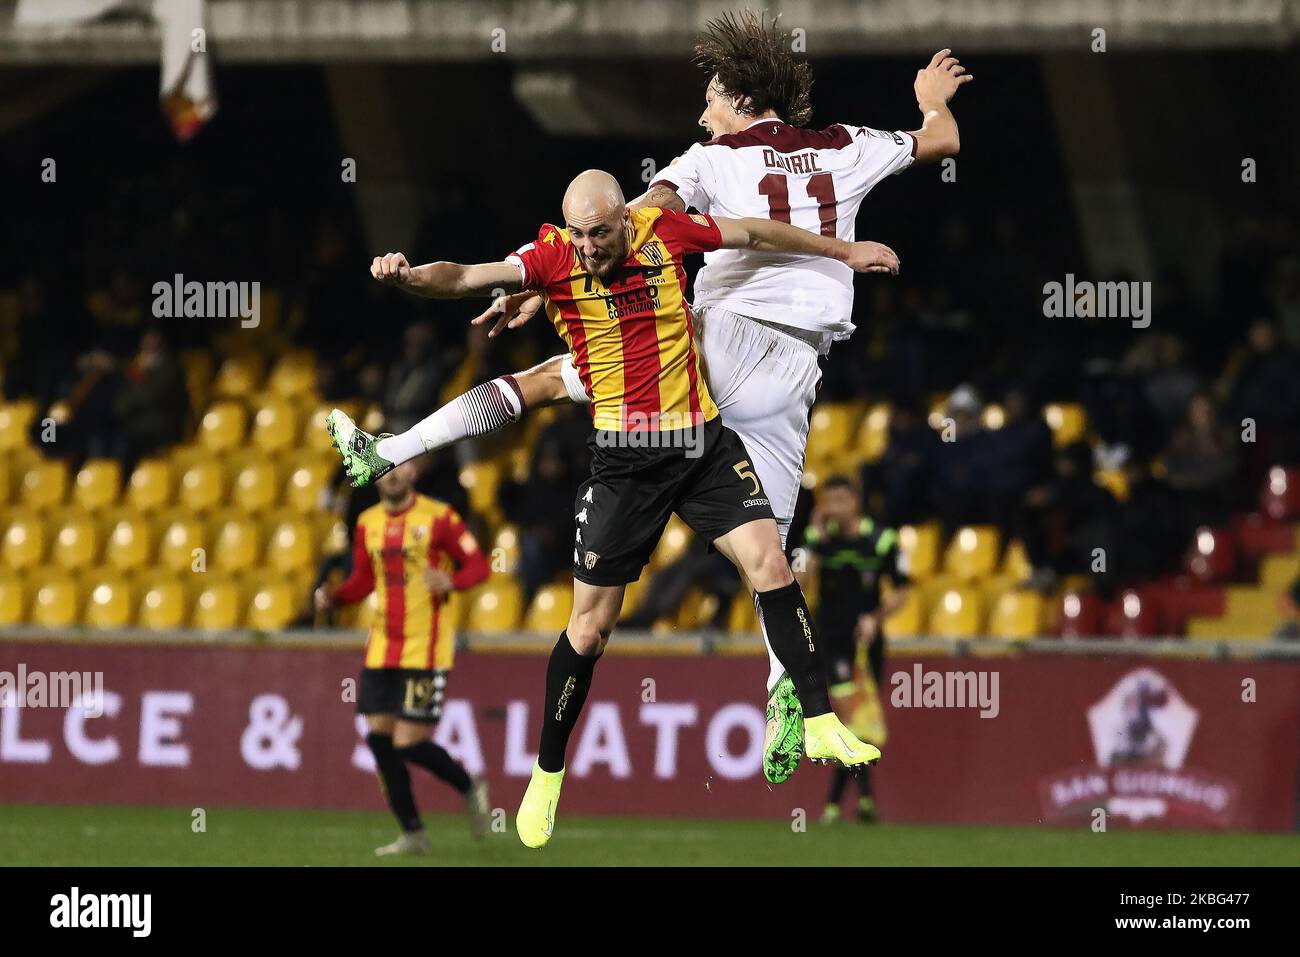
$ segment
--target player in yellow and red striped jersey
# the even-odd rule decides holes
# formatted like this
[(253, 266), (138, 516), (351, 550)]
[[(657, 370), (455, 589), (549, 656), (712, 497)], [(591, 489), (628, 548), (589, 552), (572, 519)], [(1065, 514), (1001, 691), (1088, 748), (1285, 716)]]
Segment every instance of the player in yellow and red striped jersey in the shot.
[[(435, 262), (413, 268), (400, 253), (374, 258), (372, 276), (430, 298), (452, 298), (524, 288), (545, 293), (550, 317), (569, 347), (593, 410), (591, 478), (580, 487), (575, 501), (574, 602), (568, 625), (553, 648), (547, 670), (538, 761), (516, 818), (519, 837), (530, 848), (545, 845), (553, 831), (568, 741), (588, 693), (594, 668), (619, 617), (626, 584), (637, 580), (673, 512), (735, 564), (752, 588), (773, 648), (792, 680), (804, 710), (803, 745), (808, 758), (859, 769), (880, 759), (879, 750), (856, 739), (831, 710), (815, 624), (784, 554), (770, 503), (740, 438), (723, 424), (698, 366), (691, 310), (684, 297), (686, 253), (727, 248), (772, 253), (802, 253), (838, 259), (857, 272), (896, 268), (896, 258), (876, 244), (851, 242), (760, 218), (723, 219), (656, 208), (630, 211), (617, 181), (605, 171), (587, 170), (572, 181), (562, 203), (566, 228), (543, 227), (536, 240), (500, 262), (475, 265)], [(374, 452), (377, 441), (335, 409), (327, 423), (351, 475), (380, 476), (393, 467)], [(468, 409), (474, 415), (492, 414), (490, 405)], [(495, 401), (510, 402), (499, 390)]]
[(409, 462), (385, 475), (377, 485), (382, 501), (359, 515), (354, 536), (353, 572), (345, 582), (317, 590), (316, 603), (319, 609), (358, 602), (375, 593), (377, 608), (366, 646), (356, 710), (367, 717), (367, 738), (387, 800), (404, 833), (396, 841), (377, 850), (379, 855), (427, 852), (429, 846), (413, 797), (407, 763), (422, 767), (449, 784), (464, 796), (474, 836), (484, 836), (490, 814), (485, 781), (473, 778), (447, 751), (429, 739), (429, 728), (441, 718), (447, 675), (453, 664), (455, 634), (449, 604), (451, 592), (467, 589), (487, 579), (488, 565), (474, 537), (451, 506), (414, 492), (418, 466)]

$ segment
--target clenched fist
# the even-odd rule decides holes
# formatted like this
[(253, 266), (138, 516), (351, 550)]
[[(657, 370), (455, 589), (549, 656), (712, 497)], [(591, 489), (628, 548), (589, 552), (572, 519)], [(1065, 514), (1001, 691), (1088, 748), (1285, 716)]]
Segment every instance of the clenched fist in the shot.
[(377, 256), (372, 260), (371, 273), (373, 278), (385, 284), (399, 286), (408, 284), (411, 279), (411, 268), (403, 253), (389, 253), (382, 256)]

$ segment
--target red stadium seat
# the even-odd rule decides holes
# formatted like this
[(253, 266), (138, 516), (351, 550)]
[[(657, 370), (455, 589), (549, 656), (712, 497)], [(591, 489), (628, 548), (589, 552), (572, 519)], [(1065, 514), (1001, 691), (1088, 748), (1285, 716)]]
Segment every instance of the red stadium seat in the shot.
[(1269, 469), (1260, 497), (1259, 507), (1264, 514), (1275, 521), (1292, 521), (1300, 519), (1300, 467), (1286, 467), (1276, 466)]
[(1186, 570), (1198, 581), (1203, 583), (1222, 582), (1232, 578), (1236, 570), (1236, 545), (1231, 533), (1225, 530), (1202, 527), (1198, 529), (1185, 561)]
[(1064, 593), (1060, 599), (1056, 632), (1062, 637), (1093, 637), (1101, 633), (1103, 606), (1099, 598), (1094, 593), (1071, 590)]
[(1163, 616), (1158, 597), (1153, 591), (1129, 589), (1121, 593), (1108, 609), (1105, 619), (1105, 636), (1129, 639), (1152, 637), (1162, 634), (1164, 630)]

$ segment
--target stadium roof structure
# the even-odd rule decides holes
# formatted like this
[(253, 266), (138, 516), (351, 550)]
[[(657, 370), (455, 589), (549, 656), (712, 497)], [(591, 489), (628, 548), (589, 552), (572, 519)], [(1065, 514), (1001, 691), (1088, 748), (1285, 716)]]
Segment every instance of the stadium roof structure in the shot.
[[(486, 60), (497, 55), (527, 61), (624, 56), (676, 56), (710, 17), (733, 5), (710, 0), (462, 0), (206, 0), (207, 28), (225, 62)], [(790, 30), (803, 30), (800, 39), (809, 55), (820, 57), (884, 53), (916, 53), (958, 43), (964, 51), (1042, 52), (1089, 48), (1097, 28), (1105, 31), (1107, 49), (1279, 48), (1293, 44), (1300, 33), (1300, 0), (1250, 0), (1228, 4), (1215, 0), (931, 0), (820, 0), (769, 6)], [(0, 0), (0, 63), (155, 63), (159, 55), (159, 29), (147, 15), (148, 0), (70, 0), (87, 9), (117, 7), (116, 11), (73, 26), (19, 26), (14, 19), (20, 0)]]

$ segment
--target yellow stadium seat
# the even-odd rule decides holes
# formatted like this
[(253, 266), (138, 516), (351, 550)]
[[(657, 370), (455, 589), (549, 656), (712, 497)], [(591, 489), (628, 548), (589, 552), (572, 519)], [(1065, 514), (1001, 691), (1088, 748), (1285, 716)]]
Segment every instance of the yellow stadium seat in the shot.
[(1086, 414), (1082, 406), (1076, 403), (1053, 403), (1044, 407), (1043, 414), (1052, 432), (1054, 447), (1062, 447), (1084, 439), (1087, 429)]
[(820, 402), (813, 406), (809, 430), (807, 456), (812, 461), (825, 463), (851, 448), (856, 430), (863, 415), (861, 404), (852, 403)]
[(494, 521), (499, 515), (500, 511), (497, 494), (502, 475), (502, 467), (498, 462), (487, 460), (467, 464), (460, 469), (459, 476), (460, 485), (466, 490), (471, 508), (480, 515)]
[(341, 461), (331, 453), (331, 459), (320, 457), (303, 462), (293, 462), (284, 486), (283, 495), (284, 504), (292, 511), (304, 514), (314, 512), (320, 508), (322, 490), (326, 489), (341, 466)]
[(93, 511), (111, 506), (116, 503), (121, 492), (122, 478), (120, 462), (109, 459), (93, 459), (87, 461), (78, 472), (74, 483), (73, 498), (74, 504)]
[(232, 500), (235, 505), (249, 513), (261, 513), (275, 508), (279, 503), (282, 482), (279, 469), (274, 462), (263, 459), (248, 462), (237, 470), (232, 485)]
[(277, 361), (271, 373), (268, 384), (270, 390), (285, 397), (294, 398), (309, 396), (315, 391), (317, 382), (315, 356), (309, 351), (295, 351), (285, 355)]
[(74, 571), (89, 568), (98, 561), (101, 546), (99, 526), (87, 511), (63, 517), (51, 524), (52, 549), (50, 557), (54, 565), (67, 570)]
[(290, 582), (282, 580), (262, 584), (255, 588), (249, 600), (246, 618), (247, 626), (260, 631), (279, 631), (290, 625), (298, 616), (303, 607), (303, 597)]
[(877, 403), (871, 407), (863, 419), (858, 431), (857, 443), (860, 460), (867, 463), (878, 461), (882, 457), (888, 446), (891, 409), (888, 403)]
[(522, 588), (517, 580), (503, 576), (494, 576), (473, 591), (469, 597), (469, 609), (465, 627), (471, 632), (487, 634), (515, 631), (519, 626), (523, 611), (523, 599)]
[(64, 628), (74, 625), (80, 617), (80, 595), (75, 577), (65, 572), (44, 572), (33, 583), (34, 590), (30, 615), (32, 622), (38, 625), (54, 628)]
[(163, 570), (142, 577), (137, 619), (141, 627), (157, 630), (167, 630), (185, 627), (188, 613), (189, 597), (184, 582), (173, 573)]
[(1023, 543), (1018, 539), (1013, 539), (1006, 548), (1001, 567), (1001, 574), (1006, 577), (1016, 582), (1024, 581), (1032, 575), (1033, 570)]
[(12, 516), (0, 547), (0, 559), (7, 568), (18, 570), (32, 568), (40, 564), (45, 555), (46, 535), (42, 519), (37, 515), (24, 511)]
[(572, 608), (572, 587), (567, 584), (550, 584), (543, 587), (536, 593), (525, 617), (524, 630), (547, 633), (558, 633), (566, 628)]
[(728, 616), (727, 629), (731, 634), (760, 634), (760, 628), (752, 597), (747, 590), (742, 589), (732, 600)]
[(191, 511), (206, 512), (224, 504), (226, 496), (226, 477), (222, 463), (214, 458), (196, 462), (186, 468), (180, 476), (178, 496), (179, 503)]
[(1046, 603), (1042, 595), (1032, 590), (1012, 590), (1005, 592), (998, 597), (991, 613), (988, 629), (990, 635), (1012, 639), (1027, 639), (1036, 637), (1043, 633), (1046, 620)]
[(125, 512), (116, 516), (109, 525), (104, 552), (104, 560), (106, 564), (120, 571), (130, 571), (147, 566), (153, 554), (154, 537), (151, 523), (140, 515)]
[(311, 522), (302, 518), (279, 520), (269, 531), (265, 563), (277, 572), (294, 573), (307, 569), (314, 570), (318, 562), (315, 530)]
[(183, 352), (180, 357), (184, 370), (187, 391), (192, 409), (199, 410), (207, 406), (211, 391), (214, 369), (214, 363), (211, 352), (204, 349), (190, 349)]
[(51, 509), (62, 505), (66, 499), (68, 487), (68, 470), (67, 463), (58, 459), (42, 459), (29, 468), (23, 476), (20, 497), (22, 504), (34, 509), (43, 510)]
[(942, 593), (932, 608), (929, 617), (929, 632), (937, 637), (952, 638), (969, 637), (981, 634), (983, 627), (984, 609), (979, 593), (969, 588), (953, 588)]
[(297, 447), (302, 428), (299, 411), (291, 402), (284, 398), (276, 396), (265, 399), (257, 406), (253, 416), (252, 442), (254, 446), (268, 453), (286, 452)]
[(259, 562), (262, 551), (261, 530), (255, 519), (228, 514), (219, 517), (214, 521), (211, 538), (213, 544), (211, 557), (212, 567), (231, 572), (253, 569)]
[(214, 453), (222, 453), (238, 447), (242, 444), (247, 428), (247, 413), (243, 403), (228, 400), (213, 403), (200, 419), (197, 440), (202, 447)]
[(968, 581), (990, 575), (996, 567), (1000, 543), (998, 530), (994, 527), (968, 526), (957, 530), (949, 543), (945, 556), (944, 566), (946, 571)]
[(1121, 469), (1113, 468), (1109, 469), (1100, 469), (1094, 472), (1093, 479), (1096, 484), (1110, 491), (1117, 501), (1126, 502), (1129, 496), (1129, 484), (1126, 472)]
[(163, 527), (158, 548), (158, 563), (173, 572), (191, 573), (207, 567), (206, 543), (207, 539), (202, 522), (196, 518), (178, 516)]
[(521, 554), (520, 533), (515, 525), (508, 523), (498, 528), (492, 539), (488, 557), (493, 572), (509, 575), (515, 574), (519, 565)]
[(100, 570), (87, 575), (83, 581), (83, 622), (90, 628), (122, 628), (131, 624), (133, 616), (133, 592), (125, 577), (110, 570)]
[(938, 570), (940, 557), (941, 535), (940, 526), (936, 523), (915, 526), (905, 525), (898, 529), (900, 556), (902, 570), (912, 578), (918, 580), (933, 576)]
[(18, 400), (0, 404), (0, 452), (7, 452), (30, 445), (30, 435), (29, 430), (37, 411), (36, 403), (31, 400)]
[(317, 533), (317, 539), (320, 543), (320, 553), (322, 557), (336, 556), (348, 551), (352, 546), (349, 536), (349, 530), (347, 524), (339, 517), (331, 513), (317, 513), (315, 526)]
[(691, 529), (674, 513), (670, 518), (660, 539), (651, 556), (649, 569), (658, 570), (674, 562), (686, 554), (692, 540), (693, 534)]
[(218, 399), (227, 398), (240, 398), (248, 396), (260, 388), (264, 375), (265, 365), (261, 356), (252, 352), (228, 357), (221, 365), (213, 383), (213, 393)]
[(244, 604), (241, 587), (232, 579), (213, 576), (203, 576), (199, 584), (193, 606), (192, 626), (201, 630), (225, 630), (239, 627), (243, 619)]
[(926, 626), (926, 610), (921, 592), (915, 587), (909, 589), (903, 604), (884, 623), (884, 634), (889, 637), (913, 637), (924, 633)]
[(12, 572), (0, 570), (0, 626), (9, 626), (25, 623), (27, 610), (27, 589), (22, 577)]
[(143, 511), (151, 511), (171, 504), (175, 478), (172, 464), (164, 459), (153, 458), (143, 460), (136, 465), (128, 482), (126, 500), (128, 504)]
[(677, 629), (689, 631), (709, 628), (719, 608), (717, 596), (705, 592), (697, 588), (691, 588), (678, 607), (674, 622)]

